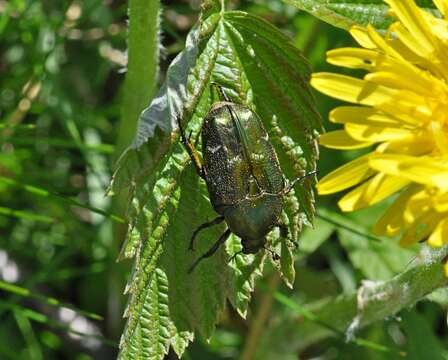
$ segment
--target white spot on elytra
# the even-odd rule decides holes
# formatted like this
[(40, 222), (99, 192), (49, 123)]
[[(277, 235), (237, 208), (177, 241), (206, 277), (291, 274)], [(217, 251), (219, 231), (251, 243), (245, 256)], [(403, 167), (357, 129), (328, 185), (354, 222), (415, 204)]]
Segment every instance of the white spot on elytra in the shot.
[(215, 153), (222, 148), (222, 145), (218, 145), (215, 147), (210, 147), (209, 150), (213, 155)]

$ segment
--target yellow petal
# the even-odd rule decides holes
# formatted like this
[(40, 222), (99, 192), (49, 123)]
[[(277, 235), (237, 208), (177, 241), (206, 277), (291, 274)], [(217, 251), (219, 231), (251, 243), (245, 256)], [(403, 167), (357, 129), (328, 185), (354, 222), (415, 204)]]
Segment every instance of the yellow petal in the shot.
[[(390, 76), (394, 76), (406, 84), (400, 84), (399, 88), (409, 89), (427, 95), (433, 96), (435, 91), (440, 92), (448, 87), (443, 81), (433, 77), (430, 73), (423, 71), (411, 63), (405, 58), (395, 58), (374, 50), (355, 48), (341, 48), (327, 51), (327, 62), (334, 65), (351, 68), (362, 69), (372, 72), (377, 71), (375, 75), (377, 78), (368, 79), (380, 84), (381, 77), (386, 75), (376, 75), (385, 72)], [(393, 87), (397, 87), (393, 81), (392, 83)], [(374, 76), (370, 74), (367, 76)], [(388, 80), (386, 76), (385, 80)]]
[(437, 38), (443, 41), (448, 39), (448, 29), (447, 22), (445, 19), (441, 19), (434, 16), (430, 13), (422, 10), (421, 12), (425, 18), (426, 21), (431, 29), (433, 35)]
[(395, 140), (399, 140), (405, 138), (412, 137), (413, 135), (412, 131), (407, 129), (399, 128), (392, 128), (377, 126), (362, 125), (358, 124), (348, 123), (345, 126), (345, 130), (353, 139), (364, 142), (378, 142)]
[(373, 106), (379, 104), (392, 100), (397, 91), (389, 89), (385, 87), (352, 77), (344, 75), (329, 73), (313, 73), (311, 81), (311, 85), (319, 91), (327, 95), (347, 102), (356, 103)]
[[(405, 77), (401, 74), (397, 72), (378, 71), (378, 72), (368, 74), (363, 78), (367, 81), (373, 82), (380, 85), (395, 89), (400, 89), (412, 91), (418, 94), (421, 94), (426, 96), (434, 94), (432, 88), (434, 84), (433, 83), (429, 89), (427, 86), (421, 86), (420, 82), (418, 81), (418, 77), (416, 77), (415, 81), (409, 81), (409, 78)], [(424, 85), (430, 85), (425, 83)]]
[(409, 198), (421, 187), (413, 185), (411, 185), (400, 194), (394, 202), (386, 211), (376, 223), (373, 229), (373, 233), (380, 236), (382, 235), (393, 236), (403, 230), (403, 223), (404, 225), (403, 213), (406, 208)]
[(439, 222), (434, 230), (430, 236), (428, 240), (428, 244), (431, 246), (436, 247), (440, 247), (444, 245), (448, 242), (448, 218), (445, 218)]
[[(426, 104), (421, 104), (421, 101), (425, 98), (405, 90), (394, 90), (398, 92), (391, 101), (380, 104), (376, 106), (377, 109), (389, 114), (391, 114), (395, 117), (399, 118), (403, 122), (413, 126), (422, 126), (431, 120), (432, 114)], [(411, 94), (415, 95), (417, 98), (412, 99)], [(408, 95), (406, 99), (406, 95)]]
[(433, 0), (433, 1), (436, 6), (444, 16), (444, 17), (448, 16), (448, 1), (446, 0)]
[(355, 25), (349, 31), (352, 36), (357, 42), (358, 44), (364, 48), (369, 49), (375, 49), (376, 47), (375, 43), (371, 40), (369, 35), (366, 29), (363, 27), (356, 25)]
[(321, 179), (319, 181), (316, 187), (320, 195), (330, 194), (341, 191), (358, 184), (376, 173), (370, 169), (368, 165), (368, 158), (369, 154), (368, 154), (349, 162), (328, 174)]
[(425, 47), (418, 43), (412, 33), (408, 31), (405, 26), (401, 23), (397, 23), (393, 25), (393, 29), (397, 36), (405, 46), (415, 54), (427, 60), (432, 58), (432, 54), (434, 49)]
[(442, 217), (433, 211), (429, 211), (416, 220), (405, 232), (400, 240), (400, 246), (408, 246), (421, 241), (427, 238), (432, 232)]
[(409, 54), (403, 55), (405, 60), (397, 59), (388, 57), (384, 60), (379, 61), (375, 68), (379, 72), (384, 72), (396, 75), (409, 84), (402, 88), (408, 88), (412, 86), (416, 92), (429, 96), (435, 96), (435, 94), (444, 94), (448, 88), (447, 84), (441, 79), (434, 77), (429, 71), (423, 70), (413, 64), (410, 59), (406, 58)]
[(371, 40), (375, 43), (376, 47), (381, 50), (388, 55), (394, 58), (400, 59), (402, 58), (401, 54), (397, 52), (394, 48), (389, 45), (386, 41), (376, 30), (373, 26), (369, 24), (367, 27), (367, 31), (369, 35)]
[(448, 279), (448, 261), (445, 261), (444, 265), (443, 265), (445, 277), (447, 277)]
[(415, 192), (409, 199), (405, 210), (403, 213), (403, 218), (405, 222), (406, 226), (412, 225), (417, 219), (421, 217), (426, 213), (431, 210), (431, 196), (426, 188), (425, 188), (420, 185), (416, 185), (420, 187), (420, 191)]
[(415, 157), (406, 155), (384, 154), (379, 155), (369, 158), (369, 165), (376, 170), (385, 172), (389, 174), (404, 177), (412, 181), (419, 183), (438, 187), (442, 189), (448, 189), (448, 164), (442, 160), (430, 157)]
[(354, 149), (358, 149), (368, 147), (373, 144), (369, 142), (361, 142), (356, 140), (351, 137), (343, 130), (338, 130), (327, 133), (320, 136), (319, 141), (320, 145), (330, 148), (335, 149), (349, 150)]
[(448, 212), (448, 193), (446, 192), (444, 192), (439, 195), (433, 197), (433, 206), (436, 211), (441, 212)]
[(338, 204), (342, 211), (352, 211), (372, 205), (380, 201), (401, 189), (409, 183), (409, 180), (392, 176), (386, 176), (380, 173), (356, 188), (339, 200)]
[[(444, 153), (448, 153), (448, 138), (447, 129), (446, 125), (442, 125), (438, 119), (443, 119), (441, 118), (446, 116), (447, 115), (441, 113), (439, 114), (438, 115), (435, 111), (435, 121), (431, 121), (430, 126), (433, 136), (434, 140), (436, 143), (438, 148)], [(441, 111), (446, 111), (446, 107), (442, 107), (445, 108)]]
[[(393, 24), (388, 29), (395, 34), (395, 38), (388, 41), (391, 47), (392, 47), (403, 56), (404, 59), (425, 71), (428, 77), (437, 78), (439, 86), (443, 82), (439, 80), (447, 78), (447, 67), (444, 62), (446, 51), (445, 52), (443, 42), (437, 40), (437, 41), (442, 49), (438, 51), (438, 53), (429, 52), (426, 48), (419, 46), (419, 44), (415, 42), (415, 39), (403, 25), (402, 23), (398, 22)], [(415, 77), (409, 77), (413, 79)], [(436, 88), (435, 91), (439, 91)]]
[(384, 153), (396, 153), (408, 155), (419, 156), (430, 154), (433, 151), (434, 145), (433, 141), (427, 136), (422, 135), (417, 132), (417, 133), (412, 136), (405, 139), (391, 141), (380, 144), (376, 149), (377, 152)]
[(391, 8), (399, 19), (404, 25), (414, 39), (414, 42), (420, 46), (425, 48), (429, 53), (434, 51), (433, 43), (434, 39), (428, 25), (420, 12), (420, 9), (413, 0), (384, 0)]
[(377, 107), (385, 112), (393, 114), (408, 114), (414, 117), (421, 117), (426, 121), (431, 114), (423, 98), (410, 91), (392, 89), (366, 81), (343, 75), (330, 73), (316, 73), (312, 75), (311, 84), (317, 90), (327, 95), (344, 101)]
[(418, 55), (413, 51), (397, 36), (397, 32), (396, 28), (399, 27), (404, 28), (400, 22), (396, 22), (389, 26), (388, 32), (394, 35), (390, 36), (387, 41), (389, 45), (394, 48), (397, 52), (401, 54), (403, 59), (408, 62), (415, 65), (419, 65), (426, 60)]
[(360, 69), (364, 69), (370, 71), (373, 69), (378, 57), (382, 56), (377, 51), (359, 48), (340, 48), (338, 49), (334, 49), (327, 52), (327, 62), (334, 65), (339, 66), (350, 68)]
[(398, 119), (392, 116), (377, 110), (371, 107), (351, 106), (342, 106), (334, 109), (330, 112), (329, 116), (329, 120), (336, 123), (348, 123), (361, 124), (373, 126), (400, 127), (404, 124)]

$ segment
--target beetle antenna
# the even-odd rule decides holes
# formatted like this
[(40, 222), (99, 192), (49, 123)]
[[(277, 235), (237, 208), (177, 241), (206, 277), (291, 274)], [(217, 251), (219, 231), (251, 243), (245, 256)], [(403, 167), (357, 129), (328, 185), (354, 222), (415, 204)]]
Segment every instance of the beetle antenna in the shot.
[(293, 188), (297, 182), (301, 181), (306, 178), (313, 175), (317, 175), (319, 172), (318, 170), (314, 170), (302, 176), (297, 178), (291, 182), (284, 193), (286, 194), (290, 192)]

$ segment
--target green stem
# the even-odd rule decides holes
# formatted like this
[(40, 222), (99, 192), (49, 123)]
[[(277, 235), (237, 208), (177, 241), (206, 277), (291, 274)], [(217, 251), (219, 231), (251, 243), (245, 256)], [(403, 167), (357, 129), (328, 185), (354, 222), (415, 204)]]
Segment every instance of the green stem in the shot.
[(265, 325), (271, 313), (273, 301), (273, 296), (280, 283), (281, 277), (276, 273), (270, 277), (267, 291), (261, 295), (260, 303), (250, 323), (249, 330), (247, 334), (243, 350), (240, 359), (243, 360), (248, 360), (253, 359), (256, 352), (258, 341), (265, 328)]
[(150, 101), (153, 97), (157, 87), (158, 71), (159, 45), (158, 33), (159, 31), (159, 20), (160, 4), (159, 0), (130, 0), (128, 12), (129, 16), (128, 49), (128, 64), (124, 88), (121, 121), (119, 127), (116, 152), (117, 157), (121, 154), (124, 149), (130, 144), (135, 135), (139, 116), (143, 109), (148, 106)]
[[(276, 299), (297, 312), (302, 317), (300, 327), (295, 327), (297, 330), (293, 337), (301, 338), (299, 348), (304, 348), (325, 338), (343, 332), (347, 339), (358, 343), (356, 337), (356, 331), (375, 322), (395, 315), (400, 311), (413, 305), (435, 290), (448, 285), (448, 279), (444, 276), (443, 263), (448, 253), (448, 246), (440, 249), (425, 249), (415, 260), (421, 259), (421, 263), (409, 269), (387, 281), (365, 282), (355, 293), (343, 295), (320, 302), (314, 306), (302, 306), (294, 302), (292, 304)], [(292, 327), (282, 323), (284, 327), (289, 329)], [(330, 323), (331, 327), (324, 325)], [(303, 319), (309, 320), (303, 323)]]
[[(116, 147), (115, 160), (119, 157), (122, 152), (132, 141), (135, 135), (140, 114), (154, 96), (157, 86), (158, 74), (159, 40), (158, 34), (159, 30), (160, 0), (130, 0), (128, 9), (129, 19), (128, 46), (128, 63), (123, 95), (123, 99), (121, 116)], [(122, 293), (124, 282), (124, 273), (122, 266), (118, 266), (113, 258), (110, 265), (111, 271), (109, 281), (110, 300), (108, 306), (109, 332), (114, 338), (120, 333), (122, 326), (122, 315), (123, 307), (118, 294)], [(126, 234), (126, 227), (122, 224), (114, 224), (112, 257), (116, 257)], [(112, 213), (123, 215), (126, 210), (128, 193), (124, 191), (114, 197), (112, 208)]]

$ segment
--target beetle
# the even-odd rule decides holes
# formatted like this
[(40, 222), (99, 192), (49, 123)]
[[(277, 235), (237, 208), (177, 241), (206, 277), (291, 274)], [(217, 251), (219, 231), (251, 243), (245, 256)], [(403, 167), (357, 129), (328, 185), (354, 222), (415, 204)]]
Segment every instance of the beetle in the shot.
[(232, 233), (241, 238), (242, 254), (254, 254), (265, 247), (266, 235), (276, 227), (280, 229), (280, 236), (287, 237), (288, 233), (287, 226), (280, 221), (283, 205), (283, 197), (290, 192), (296, 183), (306, 177), (317, 173), (313, 171), (289, 183), (284, 177), (274, 148), (259, 116), (247, 106), (231, 102), (217, 83), (211, 83), (216, 86), (223, 100), (214, 103), (203, 121), (201, 129), (202, 151), (202, 161), (191, 139), (191, 133), (187, 139), (179, 117), (177, 119), (182, 143), (188, 152), (197, 173), (206, 183), (211, 204), (219, 216), (212, 220), (201, 225), (193, 232), (189, 247), (190, 251), (194, 249), (194, 241), (200, 231), (225, 221), (228, 227), (210, 249), (195, 260), (187, 272), (191, 273), (202, 260), (213, 255)]

